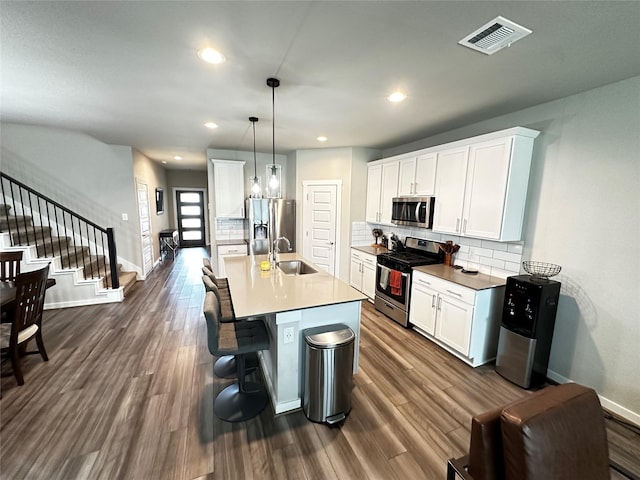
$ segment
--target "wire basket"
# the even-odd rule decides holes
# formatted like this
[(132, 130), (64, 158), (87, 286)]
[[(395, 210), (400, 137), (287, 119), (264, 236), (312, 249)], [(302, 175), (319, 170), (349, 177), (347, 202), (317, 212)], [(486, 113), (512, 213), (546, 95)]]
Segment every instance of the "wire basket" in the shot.
[(533, 261), (523, 261), (522, 264), (525, 271), (535, 278), (543, 279), (547, 279), (558, 274), (562, 270), (560, 265), (550, 263)]

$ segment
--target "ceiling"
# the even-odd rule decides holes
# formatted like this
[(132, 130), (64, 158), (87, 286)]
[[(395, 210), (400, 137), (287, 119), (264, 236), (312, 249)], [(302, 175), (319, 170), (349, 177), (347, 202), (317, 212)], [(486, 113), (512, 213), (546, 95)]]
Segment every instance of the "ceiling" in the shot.
[[(253, 143), (249, 116), (260, 117), (256, 130), (258, 152), (272, 152), (272, 93), (265, 80), (275, 75), (282, 83), (275, 91), (276, 154), (299, 149), (353, 146), (389, 148), (482, 120), (635, 76), (640, 74), (640, 1), (470, 1), (385, 1), (285, 1), (217, 1), (213, 2), (99, 1), (82, 2), (2, 1), (0, 8), (1, 26), (1, 118), (3, 122), (57, 127), (84, 132), (106, 143), (133, 146), (155, 161), (167, 161), (168, 168), (205, 168), (206, 148), (252, 151)], [(531, 35), (490, 56), (459, 46), (458, 40), (500, 15), (534, 31)], [(195, 52), (207, 45), (222, 51), (228, 60), (222, 66), (203, 63)], [(400, 104), (389, 103), (385, 97), (398, 88), (409, 96)], [(212, 131), (202, 125), (209, 120), (220, 126)], [(329, 137), (323, 145), (315, 139), (320, 134)]]

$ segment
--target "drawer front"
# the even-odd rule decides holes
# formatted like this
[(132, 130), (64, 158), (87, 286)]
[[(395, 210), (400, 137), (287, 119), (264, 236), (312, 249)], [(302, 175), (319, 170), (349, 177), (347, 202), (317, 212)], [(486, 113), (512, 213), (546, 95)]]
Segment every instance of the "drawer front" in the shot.
[(361, 253), (352, 249), (351, 252), (351, 259), (354, 260), (358, 261), (362, 261)]
[(414, 271), (413, 274), (414, 281), (424, 286), (435, 289), (438, 293), (471, 305), (475, 305), (476, 291), (452, 282), (447, 281), (437, 277), (420, 272)]
[(362, 254), (362, 259), (363, 263), (367, 264), (373, 267), (375, 267), (377, 262), (377, 260), (375, 256), (374, 255), (364, 254), (363, 256)]
[(240, 244), (236, 245), (218, 245), (218, 255), (247, 255), (247, 244)]

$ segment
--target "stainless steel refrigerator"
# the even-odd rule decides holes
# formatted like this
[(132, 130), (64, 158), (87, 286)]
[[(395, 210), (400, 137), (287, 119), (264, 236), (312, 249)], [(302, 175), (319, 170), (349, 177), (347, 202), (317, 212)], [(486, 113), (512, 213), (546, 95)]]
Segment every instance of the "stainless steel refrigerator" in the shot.
[[(248, 222), (250, 254), (254, 255), (267, 254), (276, 240), (280, 252), (295, 252), (295, 200), (279, 199), (259, 199), (251, 198), (246, 200), (247, 204), (246, 210)], [(277, 240), (282, 237), (286, 238), (290, 245), (284, 240)]]

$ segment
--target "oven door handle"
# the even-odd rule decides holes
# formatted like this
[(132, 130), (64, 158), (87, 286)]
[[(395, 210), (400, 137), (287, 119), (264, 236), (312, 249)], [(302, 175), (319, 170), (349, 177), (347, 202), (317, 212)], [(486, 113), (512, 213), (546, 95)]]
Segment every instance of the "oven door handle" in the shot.
[[(377, 263), (378, 268), (379, 267), (382, 267), (387, 268), (390, 272), (393, 271), (397, 271), (396, 269), (389, 267), (380, 263)], [(407, 277), (411, 274), (409, 273), (401, 273), (401, 276), (406, 278)]]

